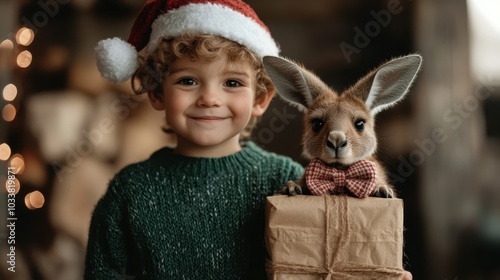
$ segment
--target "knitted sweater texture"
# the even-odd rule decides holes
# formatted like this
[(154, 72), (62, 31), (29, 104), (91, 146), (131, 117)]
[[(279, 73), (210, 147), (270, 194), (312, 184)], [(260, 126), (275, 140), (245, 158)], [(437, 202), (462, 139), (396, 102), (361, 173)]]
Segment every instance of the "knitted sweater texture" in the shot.
[(302, 166), (288, 158), (264, 151), (253, 143), (249, 142), (239, 153), (220, 158), (194, 158), (177, 155), (167, 147), (154, 153), (148, 160), (127, 166), (112, 179), (105, 195), (98, 203), (94, 211), (90, 228), (86, 259), (85, 279), (250, 279), (265, 279), (264, 215), (265, 197), (272, 194), (289, 180), (296, 180), (303, 174)]

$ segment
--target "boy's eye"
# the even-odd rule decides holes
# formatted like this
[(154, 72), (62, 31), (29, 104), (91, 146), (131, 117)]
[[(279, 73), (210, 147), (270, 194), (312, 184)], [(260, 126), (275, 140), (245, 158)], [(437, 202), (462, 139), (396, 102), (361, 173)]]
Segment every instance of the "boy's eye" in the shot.
[(179, 80), (178, 79), (177, 84), (188, 86), (192, 86), (197, 84), (195, 80), (191, 78), (183, 78)]
[(229, 87), (238, 87), (242, 85), (239, 81), (235, 80), (229, 80), (225, 82), (224, 85), (224, 86)]

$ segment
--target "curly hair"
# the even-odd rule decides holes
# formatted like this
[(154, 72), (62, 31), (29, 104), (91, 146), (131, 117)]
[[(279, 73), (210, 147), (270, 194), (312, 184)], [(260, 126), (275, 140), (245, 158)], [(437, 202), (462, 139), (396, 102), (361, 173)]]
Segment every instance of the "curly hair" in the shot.
[[(166, 37), (162, 39), (156, 51), (152, 54), (146, 57), (140, 55), (139, 62), (139, 67), (134, 74), (132, 78), (132, 88), (136, 94), (141, 94), (147, 92), (161, 98), (162, 93), (162, 83), (170, 65), (178, 58), (187, 58), (205, 63), (210, 63), (225, 54), (229, 62), (242, 62), (247, 63), (253, 70), (256, 90), (255, 95), (256, 99), (275, 89), (270, 78), (265, 70), (261, 61), (256, 55), (245, 47), (235, 42), (218, 36), (210, 35), (191, 35), (187, 34), (176, 37)], [(247, 125), (240, 135), (240, 140), (248, 140), (254, 127), (256, 126), (257, 121), (257, 117), (252, 117)], [(140, 87), (136, 87), (137, 80), (140, 83)], [(166, 132), (175, 133), (167, 128)]]

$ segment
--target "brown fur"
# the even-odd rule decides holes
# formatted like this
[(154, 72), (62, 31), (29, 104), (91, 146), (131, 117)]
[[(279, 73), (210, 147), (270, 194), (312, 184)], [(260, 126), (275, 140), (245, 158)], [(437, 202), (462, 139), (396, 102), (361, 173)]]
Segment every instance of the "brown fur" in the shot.
[[(374, 162), (377, 167), (376, 193), (380, 188), (382, 193), (395, 197), (395, 192), (393, 187), (388, 183), (386, 172), (382, 165), (374, 155), (377, 148), (377, 142), (374, 119), (364, 102), (357, 96), (369, 91), (364, 82), (340, 94), (327, 87), (318, 79), (310, 79), (310, 87), (323, 89), (304, 114), (303, 123), (304, 130), (302, 140), (303, 152), (303, 156), (309, 160), (317, 157), (326, 163), (335, 165), (342, 169), (345, 169), (355, 162), (362, 160), (369, 160)], [(336, 131), (344, 133), (347, 140), (347, 144), (345, 148), (341, 148), (344, 153), (351, 154), (343, 158), (333, 158), (327, 154), (329, 147), (325, 144), (328, 140), (329, 132)], [(325, 123), (322, 129), (318, 132), (314, 132), (311, 127), (311, 121), (316, 118), (323, 119)], [(363, 132), (358, 132), (354, 126), (354, 122), (360, 119), (366, 120)], [(301, 180), (300, 187), (305, 186), (305, 182)]]
[[(377, 140), (375, 129), (374, 115), (381, 110), (395, 103), (405, 95), (420, 67), (421, 57), (417, 55), (412, 55), (388, 62), (375, 69), (362, 78), (354, 85), (340, 94), (329, 87), (310, 71), (297, 64), (281, 58), (265, 58), (264, 63), (280, 94), (287, 100), (305, 110), (303, 122), (304, 131), (302, 140), (303, 156), (309, 159), (317, 158), (330, 165), (334, 165), (338, 168), (346, 169), (352, 164), (360, 160), (370, 160), (376, 164), (377, 170), (375, 193), (384, 196), (395, 197), (395, 190), (388, 182), (386, 172), (381, 163), (376, 158)], [(292, 195), (297, 192), (307, 191), (304, 178), (297, 182), (290, 181), (284, 189), (285, 192)], [(364, 127), (362, 131), (358, 130), (355, 126), (360, 120), (364, 121)], [(313, 123), (319, 121), (323, 124), (321, 128), (314, 130)]]

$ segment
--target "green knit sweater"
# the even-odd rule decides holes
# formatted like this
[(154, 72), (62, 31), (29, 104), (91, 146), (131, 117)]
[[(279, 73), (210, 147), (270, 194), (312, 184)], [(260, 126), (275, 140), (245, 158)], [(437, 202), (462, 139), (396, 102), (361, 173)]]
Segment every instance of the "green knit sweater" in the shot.
[(91, 224), (86, 258), (85, 279), (161, 279), (265, 279), (264, 216), (265, 197), (272, 194), (288, 181), (298, 179), (303, 171), (302, 166), (288, 158), (264, 151), (253, 143), (249, 141), (241, 152), (221, 158), (194, 158), (177, 155), (167, 147), (154, 153), (148, 160), (127, 166), (112, 179), (105, 195), (98, 203), (94, 211)]

